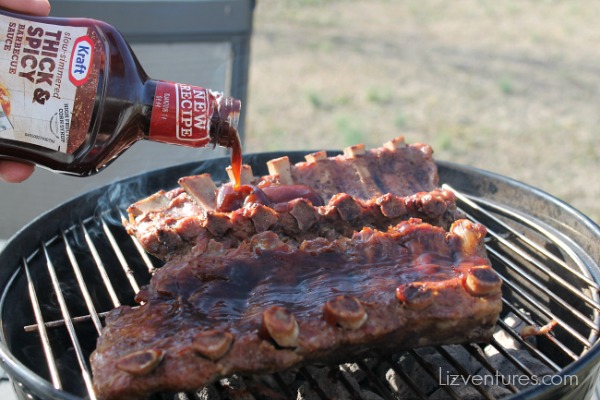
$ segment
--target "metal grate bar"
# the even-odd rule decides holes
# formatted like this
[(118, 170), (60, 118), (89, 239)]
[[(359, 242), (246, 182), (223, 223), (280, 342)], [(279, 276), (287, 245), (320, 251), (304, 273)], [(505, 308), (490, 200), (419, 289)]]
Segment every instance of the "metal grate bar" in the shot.
[[(600, 290), (597, 282), (571, 267), (546, 249), (524, 235), (520, 232), (514, 229), (478, 205), (474, 200), (450, 187), (448, 184), (442, 186), (453, 191), (459, 199), (472, 208), (481, 213), (491, 220), (500, 225), (508, 231), (515, 237), (526, 243), (539, 253), (550, 259), (561, 267), (577, 277), (591, 287), (597, 291)], [(560, 239), (530, 219), (525, 218), (505, 208), (496, 206), (491, 203), (478, 199), (482, 203), (489, 207), (493, 207), (498, 211), (508, 215), (540, 233), (566, 253), (577, 265), (582, 270), (586, 269), (585, 265), (579, 256), (566, 244)], [(504, 238), (492, 230), (488, 228), (488, 233), (501, 243), (509, 248), (519, 255), (539, 268), (576, 295), (581, 297), (585, 301), (595, 308), (600, 310), (600, 304), (586, 296), (568, 282), (532, 257), (525, 253), (512, 242)], [(472, 215), (463, 210), (471, 220), (481, 223)]]
[(397, 363), (394, 362), (388, 354), (385, 359), (397, 376), (401, 378), (418, 397), (420, 399), (427, 399), (428, 397), (418, 386), (401, 368), (398, 368)]
[(512, 270), (516, 272), (525, 279), (532, 285), (574, 315), (582, 322), (591, 329), (597, 332), (598, 330), (593, 321), (569, 304), (565, 300), (558, 296), (551, 290), (536, 279), (528, 274), (521, 268), (513, 262), (508, 259), (499, 252), (492, 248), (487, 247), (487, 251)]
[[(156, 269), (153, 264), (149, 257), (147, 252), (142, 246), (135, 236), (136, 235), (129, 235), (129, 236), (134, 244), (140, 256), (146, 265), (150, 274), (154, 273)], [(120, 214), (121, 219), (126, 221), (126, 217), (119, 211), (119, 216)]]
[(528, 349), (530, 353), (544, 363), (549, 367), (557, 372), (561, 369), (557, 364), (536, 348), (526, 341), (500, 318), (496, 323), (502, 328), (522, 345)]
[(586, 295), (581, 291), (549, 269), (544, 265), (534, 258), (525, 253), (524, 251), (509, 241), (508, 241), (488, 228), (488, 232), (497, 240), (522, 257), (537, 268), (545, 273), (573, 295), (584, 301), (590, 306), (600, 311), (600, 304)]
[[(552, 271), (536, 259), (532, 257), (519, 247), (515, 245), (515, 242), (509, 241), (488, 227), (487, 228), (488, 234), (500, 243), (508, 248), (534, 266), (545, 273), (572, 294), (585, 302), (597, 310), (600, 310), (600, 303), (592, 299), (561, 277)], [(480, 223), (475, 217), (467, 213), (467, 216), (474, 221)], [(488, 250), (490, 250), (490, 246), (486, 246)]]
[(23, 257), (22, 262), (25, 271), (28, 285), (28, 289), (31, 302), (36, 321), (36, 328), (39, 330), (40, 338), (47, 363), (53, 386), (57, 389), (62, 389), (62, 385), (49, 338), (46, 331), (41, 309), (27, 262)]
[[(558, 347), (567, 355), (574, 360), (578, 360), (578, 356), (573, 352), (565, 345), (559, 341), (553, 336), (548, 333), (543, 334), (547, 339)], [(530, 325), (535, 325), (534, 321), (530, 318), (528, 316), (505, 299), (503, 297), (503, 304), (507, 307), (524, 322)]]
[[(464, 367), (464, 366), (454, 359), (454, 357), (449, 354), (442, 346), (435, 346), (435, 349), (463, 376), (469, 376), (470, 374)], [(484, 389), (483, 385), (472, 385), (484, 398), (490, 400), (494, 399), (488, 391)]]
[(295, 397), (294, 395), (285, 383), (283, 379), (279, 373), (273, 373), (272, 376), (282, 392), (283, 392), (286, 398), (291, 398)]
[(97, 249), (92, 240), (90, 235), (83, 222), (80, 221), (80, 225), (84, 233), (85, 239), (91, 254), (96, 264), (98, 270), (101, 276), (103, 284), (107, 290), (112, 302), (114, 307), (117, 307), (121, 305), (120, 301), (112, 284), (104, 264), (101, 258)]
[(134, 293), (138, 293), (140, 290), (140, 288), (127, 261), (108, 226), (103, 218), (99, 217), (103, 229), (109, 242), (123, 269), (130, 283)]
[(59, 303), (60, 309), (73, 345), (81, 371), (82, 377), (88, 393), (91, 399), (96, 399), (92, 384), (91, 375), (88, 369), (83, 352), (69, 313), (66, 301), (65, 299), (53, 264), (48, 253), (46, 246), (42, 242), (42, 246), (46, 260), (46, 264), (57, 299)]
[(581, 271), (587, 271), (587, 267), (580, 257), (573, 251), (573, 249), (557, 236), (550, 232), (530, 218), (526, 218), (508, 209), (480, 199), (479, 201), (489, 207), (496, 210), (500, 213), (507, 215), (523, 224), (540, 233), (564, 252), (577, 266), (579, 270), (574, 269), (561, 259), (545, 248), (514, 229), (508, 227), (514, 235), (531, 246), (537, 251), (550, 259), (568, 272), (576, 276), (596, 291), (600, 291), (600, 285), (589, 276), (582, 273)]
[(530, 303), (532, 307), (538, 310), (549, 318), (557, 321), (561, 326), (564, 329), (568, 332), (575, 338), (588, 348), (592, 346), (588, 339), (584, 337), (578, 332), (560, 318), (554, 313), (544, 307), (523, 290), (509, 280), (506, 279), (503, 275), (496, 271), (506, 285), (515, 292)]
[[(469, 344), (464, 344), (462, 347), (474, 358), (484, 367), (490, 372), (496, 376), (502, 375), (499, 370), (493, 367), (488, 361), (483, 354), (483, 350), (476, 344), (471, 343)], [(513, 385), (510, 381), (506, 384), (504, 380), (502, 380), (502, 384), (510, 390), (511, 392), (516, 393), (518, 392), (518, 388)]]
[[(437, 382), (441, 382), (442, 377), (437, 374), (432, 366), (427, 362), (414, 350), (410, 350), (408, 353), (412, 356), (427, 373)], [(460, 396), (453, 390), (447, 385), (441, 385), (440, 387), (444, 390), (455, 400), (461, 400)]]
[[(54, 328), (62, 327), (66, 324), (64, 320), (60, 319), (60, 320), (49, 321), (44, 323), (45, 328), (49, 329)], [(91, 321), (92, 316), (88, 315), (73, 317), (71, 319), (73, 323), (81, 323)], [(33, 332), (38, 330), (37, 325), (27, 325), (23, 328), (25, 332)], [(111, 311), (102, 312), (96, 315), (101, 319), (105, 318)]]
[(91, 319), (99, 335), (102, 328), (102, 324), (99, 317), (94, 305), (90, 294), (88, 290), (82, 274), (81, 270), (71, 247), (69, 244), (64, 232), (61, 233), (69, 259), (76, 277), (76, 279), (82, 294)]
[(139, 253), (139, 254), (146, 265), (150, 274), (153, 275), (156, 269), (152, 263), (146, 251), (145, 251), (140, 243), (135, 236), (131, 235), (130, 237), (136, 248)]

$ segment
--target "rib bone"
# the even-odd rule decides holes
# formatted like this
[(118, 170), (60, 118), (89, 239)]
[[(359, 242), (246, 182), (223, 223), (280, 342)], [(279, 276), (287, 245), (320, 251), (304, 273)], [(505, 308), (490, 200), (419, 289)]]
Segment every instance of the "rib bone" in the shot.
[(362, 185), (364, 195), (372, 197), (381, 194), (380, 189), (377, 184), (369, 170), (367, 164), (364, 159), (358, 158), (352, 165), (360, 182)]
[(146, 375), (153, 371), (159, 364), (164, 356), (164, 351), (159, 349), (151, 349), (149, 350), (143, 350), (131, 353), (123, 357), (117, 362), (116, 367), (121, 370), (137, 376), (141, 376)]
[(214, 330), (208, 330), (197, 333), (193, 338), (192, 343), (193, 349), (199, 354), (213, 361), (222, 358), (230, 349), (234, 339), (232, 334), (228, 332), (221, 332)]
[(400, 302), (404, 303), (408, 307), (415, 310), (422, 310), (433, 304), (434, 297), (432, 292), (425, 283), (419, 282), (411, 282), (411, 283), (399, 285), (396, 291), (396, 296)]
[(383, 148), (384, 147), (390, 150), (395, 150), (405, 145), (405, 140), (404, 136), (399, 136), (383, 144)]
[(500, 292), (501, 284), (501, 280), (497, 274), (488, 266), (482, 265), (484, 266), (477, 266), (470, 269), (466, 275), (464, 282), (467, 291), (473, 295), (478, 296), (484, 296), (492, 294), (496, 294)]
[[(244, 164), (243, 166), (242, 164), (241, 175), (240, 180), (241, 180), (240, 184), (245, 185), (250, 184), (254, 179), (254, 178), (251, 166), (249, 165)], [(231, 182), (235, 182), (235, 178), (233, 174), (233, 170), (231, 166), (227, 166), (226, 171)]]
[(364, 144), (359, 144), (355, 145), (344, 148), (343, 153), (345, 156), (350, 157), (354, 157), (358, 155), (363, 155), (366, 153), (366, 149)]
[(179, 185), (191, 196), (195, 199), (197, 203), (202, 206), (205, 210), (210, 211), (214, 210), (216, 206), (216, 194), (217, 188), (210, 175), (208, 173), (199, 175), (183, 177), (178, 180)]
[(483, 226), (475, 224), (468, 220), (464, 219), (453, 223), (451, 229), (461, 234), (462, 239), (460, 243), (461, 249), (464, 253), (468, 254), (472, 254), (477, 250), (478, 244), (483, 238), (487, 232)]
[(286, 156), (268, 161), (267, 164), (268, 170), (271, 175), (278, 175), (281, 184), (293, 184), (293, 181), (291, 173), (291, 166), (289, 158)]
[(320, 151), (318, 152), (312, 153), (305, 156), (306, 161), (310, 163), (313, 163), (319, 160), (325, 159), (327, 158), (327, 154), (326, 151)]
[(272, 338), (280, 347), (293, 347), (297, 346), (297, 340), (299, 332), (299, 328), (294, 315), (284, 308), (279, 306), (273, 306), (263, 312), (263, 326), (270, 338)]
[(349, 295), (340, 295), (326, 303), (324, 308), (325, 318), (327, 322), (333, 325), (337, 324), (343, 328), (351, 330), (357, 330), (367, 321), (367, 314), (360, 301), (353, 296)]
[(169, 200), (165, 195), (165, 192), (162, 190), (154, 194), (133, 204), (129, 209), (129, 213), (133, 216), (138, 216), (143, 214), (143, 213), (160, 210), (168, 206)]

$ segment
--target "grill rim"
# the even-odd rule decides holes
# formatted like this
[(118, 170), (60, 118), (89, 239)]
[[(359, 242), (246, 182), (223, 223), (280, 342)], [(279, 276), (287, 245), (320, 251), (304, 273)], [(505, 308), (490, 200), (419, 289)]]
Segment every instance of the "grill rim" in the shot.
[[(156, 170), (129, 177), (78, 196), (41, 215), (17, 232), (7, 243), (0, 255), (0, 282), (6, 283), (3, 287), (8, 288), (21, 270), (20, 260), (40, 251), (39, 244), (53, 237), (59, 232), (70, 228), (75, 222), (95, 214), (98, 208), (96, 200), (103, 199), (103, 205), (120, 209), (132, 199), (119, 199), (118, 204), (110, 199), (111, 189), (121, 188), (125, 185), (139, 186), (143, 182), (143, 192), (149, 194), (163, 188), (173, 187), (178, 177), (211, 170), (214, 180), (227, 180), (223, 165), (228, 162), (227, 156), (204, 161), (200, 163), (189, 163)], [(514, 192), (526, 199), (542, 204), (553, 215), (535, 215), (535, 217), (562, 231), (566, 228), (578, 233), (577, 237), (569, 236), (583, 251), (595, 260), (600, 259), (600, 249), (593, 242), (600, 240), (600, 226), (567, 203), (539, 189), (505, 176), (472, 167), (445, 161), (436, 161), (441, 183), (451, 182), (452, 186), (463, 193), (483, 197), (503, 204), (498, 195)], [(510, 399), (534, 399), (551, 398), (579, 393), (591, 393), (600, 369), (600, 342), (598, 339), (589, 350), (568, 366), (555, 374), (559, 376), (578, 375), (579, 383), (575, 391), (568, 386), (534, 386), (512, 395)], [(52, 384), (33, 372), (13, 356), (6, 343), (2, 308), (0, 310), (0, 362), (12, 379), (17, 389), (45, 398), (75, 400), (81, 398), (64, 391), (55, 389)], [(304, 155), (311, 151), (255, 153), (245, 156), (245, 163), (251, 164), (257, 175), (266, 174), (265, 160), (289, 155), (291, 162), (302, 161)], [(600, 282), (600, 268), (588, 271), (595, 282)], [(7, 289), (2, 292), (0, 305), (4, 305)], [(341, 154), (339, 151), (328, 151), (329, 155)], [(62, 221), (57, 224), (46, 224), (50, 221)], [(39, 226), (46, 226), (46, 229), (32, 229)], [(70, 218), (61, 218), (67, 214)]]

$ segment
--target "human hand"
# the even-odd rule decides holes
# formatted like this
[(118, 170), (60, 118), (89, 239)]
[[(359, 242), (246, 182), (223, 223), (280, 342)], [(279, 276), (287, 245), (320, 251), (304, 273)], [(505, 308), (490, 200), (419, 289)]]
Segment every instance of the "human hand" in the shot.
[(0, 0), (0, 7), (5, 9), (27, 14), (31, 15), (46, 16), (50, 13), (50, 5), (49, 0)]
[[(50, 11), (50, 5), (48, 0), (0, 0), (0, 7), (5, 9), (32, 15), (47, 16)], [(0, 160), (0, 181), (11, 182), (20, 182), (28, 178), (34, 172), (34, 166), (30, 164), (6, 160)]]

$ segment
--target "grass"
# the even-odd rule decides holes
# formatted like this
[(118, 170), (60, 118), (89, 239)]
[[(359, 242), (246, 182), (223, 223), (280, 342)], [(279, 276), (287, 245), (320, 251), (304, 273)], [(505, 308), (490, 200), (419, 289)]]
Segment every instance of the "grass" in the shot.
[(506, 95), (510, 95), (514, 93), (514, 89), (512, 81), (508, 77), (504, 77), (500, 79), (499, 83), (499, 87), (502, 93)]
[(600, 141), (598, 137), (600, 93), (600, 32), (596, 27), (600, 4), (582, 0), (560, 1), (523, 0), (519, 1), (468, 0), (457, 2), (408, 0), (401, 2), (390, 0), (262, 0), (257, 3), (252, 44), (250, 93), (247, 106), (246, 151), (298, 149), (332, 149), (360, 143), (374, 147), (402, 133), (409, 142), (432, 143), (435, 157), (499, 173), (541, 189), (569, 203), (596, 221), (600, 221), (600, 185), (592, 183), (592, 177), (600, 175)]
[(385, 105), (391, 102), (393, 98), (391, 88), (372, 88), (367, 89), (367, 98), (368, 102), (372, 103), (375, 105)]
[(356, 119), (348, 116), (343, 115), (336, 118), (335, 124), (337, 129), (337, 132), (340, 136), (344, 147), (364, 142), (365, 133), (362, 126), (362, 122)]

